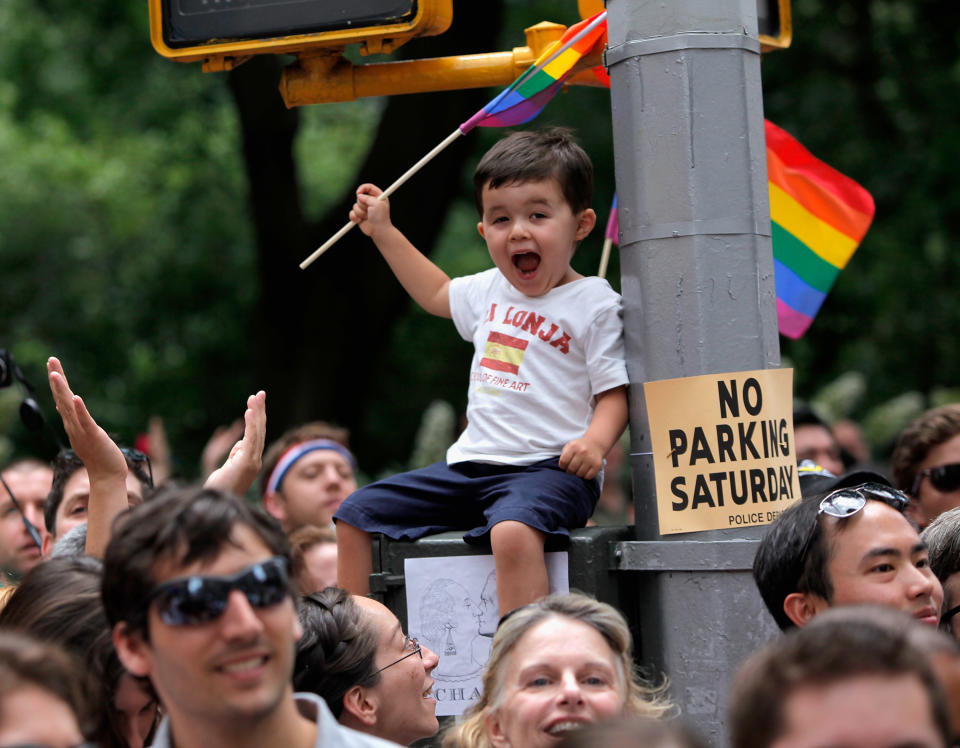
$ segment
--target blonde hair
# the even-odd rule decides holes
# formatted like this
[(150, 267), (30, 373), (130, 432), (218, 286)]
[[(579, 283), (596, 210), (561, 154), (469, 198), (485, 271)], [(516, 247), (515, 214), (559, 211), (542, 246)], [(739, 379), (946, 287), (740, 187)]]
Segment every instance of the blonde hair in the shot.
[(512, 652), (522, 637), (535, 626), (552, 617), (564, 617), (587, 624), (601, 634), (616, 656), (618, 671), (625, 686), (624, 714), (660, 718), (674, 708), (665, 695), (666, 682), (655, 688), (641, 679), (634, 665), (631, 636), (624, 617), (613, 607), (581, 593), (553, 594), (513, 612), (502, 620), (494, 637), (490, 657), (483, 675), (483, 692), (478, 702), (466, 712), (464, 721), (450, 727), (443, 735), (442, 748), (493, 748), (486, 727), (487, 716), (502, 706), (504, 695), (504, 678)]

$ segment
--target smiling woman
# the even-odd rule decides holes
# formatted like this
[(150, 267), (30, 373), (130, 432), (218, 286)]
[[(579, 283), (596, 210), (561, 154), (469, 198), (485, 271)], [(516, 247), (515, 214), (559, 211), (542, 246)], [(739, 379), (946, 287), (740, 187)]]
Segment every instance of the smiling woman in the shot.
[(435, 734), (438, 728), (431, 673), (438, 663), (437, 654), (404, 634), (397, 618), (382, 604), (367, 598), (352, 596), (344, 590), (331, 587), (302, 599), (299, 614), (304, 634), (298, 644), (293, 683), (296, 690), (316, 693), (323, 697), (340, 723), (359, 731), (405, 745)]
[(658, 717), (671, 709), (660, 690), (645, 685), (635, 675), (630, 634), (622, 615), (613, 608), (580, 593), (550, 596), (506, 615), (501, 621), (494, 638), (490, 659), (483, 680), (484, 694), (462, 723), (453, 726), (444, 737), (443, 748), (545, 748), (556, 745), (567, 733), (604, 719), (630, 714)]

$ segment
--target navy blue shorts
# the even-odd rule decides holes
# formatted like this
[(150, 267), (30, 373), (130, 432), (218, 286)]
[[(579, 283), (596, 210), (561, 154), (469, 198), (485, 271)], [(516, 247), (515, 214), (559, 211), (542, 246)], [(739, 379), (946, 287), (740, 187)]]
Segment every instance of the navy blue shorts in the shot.
[(473, 462), (450, 464), (442, 462), (417, 470), (399, 474), (363, 487), (349, 496), (335, 513), (334, 519), (371, 533), (380, 533), (397, 540), (415, 540), (426, 535), (455, 530), (470, 530), (464, 536), (465, 542), (486, 543), (492, 527), (499, 522), (511, 520), (523, 523), (550, 536), (569, 536), (569, 528), (583, 527), (592, 514), (599, 495), (599, 483), (596, 479), (585, 480), (560, 468), (556, 457), (526, 466), (495, 465)]

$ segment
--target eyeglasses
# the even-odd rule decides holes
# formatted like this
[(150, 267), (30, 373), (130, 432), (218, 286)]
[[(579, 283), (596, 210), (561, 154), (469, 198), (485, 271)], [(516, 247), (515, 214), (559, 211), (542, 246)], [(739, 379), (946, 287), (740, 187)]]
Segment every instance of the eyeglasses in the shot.
[[(154, 488), (152, 466), (149, 457), (144, 453), (136, 449), (127, 447), (120, 447), (120, 450), (128, 462), (138, 466), (148, 476), (148, 488)], [(74, 460), (82, 464), (82, 461), (73, 449), (69, 448), (61, 452), (67, 459)]]
[(908, 497), (900, 491), (878, 483), (865, 483), (858, 486), (839, 489), (830, 493), (820, 502), (818, 514), (827, 514), (834, 517), (841, 518), (848, 517), (862, 510), (870, 498), (881, 501), (901, 512), (904, 511), (909, 502)]
[(922, 470), (917, 475), (911, 490), (912, 495), (917, 496), (920, 486), (924, 477), (929, 477), (932, 485), (938, 490), (944, 492), (948, 492), (956, 490), (960, 487), (960, 463), (952, 463)]
[(242, 592), (251, 606), (255, 608), (265, 608), (280, 603), (290, 594), (285, 559), (281, 557), (275, 557), (247, 567), (232, 575), (226, 576), (192, 576), (171, 580), (155, 586), (148, 595), (148, 600), (156, 603), (159, 616), (164, 623), (174, 626), (194, 625), (216, 620), (226, 609), (230, 594), (234, 589)]
[(405, 651), (409, 646), (414, 646), (414, 649), (396, 660), (379, 669), (373, 673), (374, 676), (385, 670), (414, 655), (419, 655), (422, 661), (423, 656), (421, 651), (421, 647), (418, 642), (417, 638), (412, 638), (405, 636), (404, 641), (404, 647)]

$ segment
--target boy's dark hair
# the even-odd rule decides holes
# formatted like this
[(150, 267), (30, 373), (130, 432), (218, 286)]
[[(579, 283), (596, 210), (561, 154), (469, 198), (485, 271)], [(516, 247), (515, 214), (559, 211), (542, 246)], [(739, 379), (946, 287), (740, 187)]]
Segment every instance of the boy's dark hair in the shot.
[(769, 748), (785, 730), (785, 706), (791, 694), (802, 688), (816, 688), (863, 676), (915, 676), (928, 696), (931, 720), (944, 740), (943, 745), (948, 744), (949, 724), (943, 694), (925, 655), (911, 644), (908, 627), (898, 630), (866, 618), (853, 623), (844, 615), (832, 620), (828, 611), (821, 619), (786, 635), (752, 657), (741, 669), (734, 681), (730, 701), (730, 727), (732, 748)]
[(479, 213), (483, 214), (482, 192), (485, 186), (494, 189), (504, 185), (555, 178), (558, 182), (563, 195), (573, 212), (577, 213), (590, 207), (593, 194), (593, 167), (588, 155), (573, 139), (571, 131), (564, 128), (545, 129), (511, 133), (499, 141), (482, 157), (474, 175), (475, 202)]
[[(44, 522), (48, 532), (56, 537), (56, 513), (63, 500), (65, 486), (70, 477), (78, 470), (84, 467), (84, 463), (71, 448), (58, 452), (53, 464), (53, 479), (51, 489), (44, 506)], [(131, 458), (128, 449), (123, 452), (127, 463), (128, 470), (133, 473), (146, 490), (153, 487), (151, 478), (145, 467), (145, 463)]]
[(379, 678), (374, 663), (377, 649), (376, 631), (367, 623), (364, 612), (359, 608), (346, 590), (329, 586), (323, 591), (301, 598), (299, 616), (303, 634), (297, 645), (293, 679), (294, 690), (312, 692), (323, 697), (334, 716), (339, 719), (343, 710), (343, 697), (348, 690), (357, 685), (374, 686)]
[(168, 560), (184, 566), (200, 561), (215, 559), (224, 545), (232, 543), (231, 536), (236, 525), (248, 527), (263, 541), (272, 554), (289, 560), (289, 543), (278, 522), (259, 508), (251, 507), (230, 493), (199, 487), (170, 487), (162, 490), (145, 503), (130, 509), (118, 517), (105, 554), (102, 593), (104, 607), (111, 627), (123, 620), (131, 631), (141, 632), (148, 641), (147, 619), (149, 594), (156, 583), (152, 572), (159, 561)]

